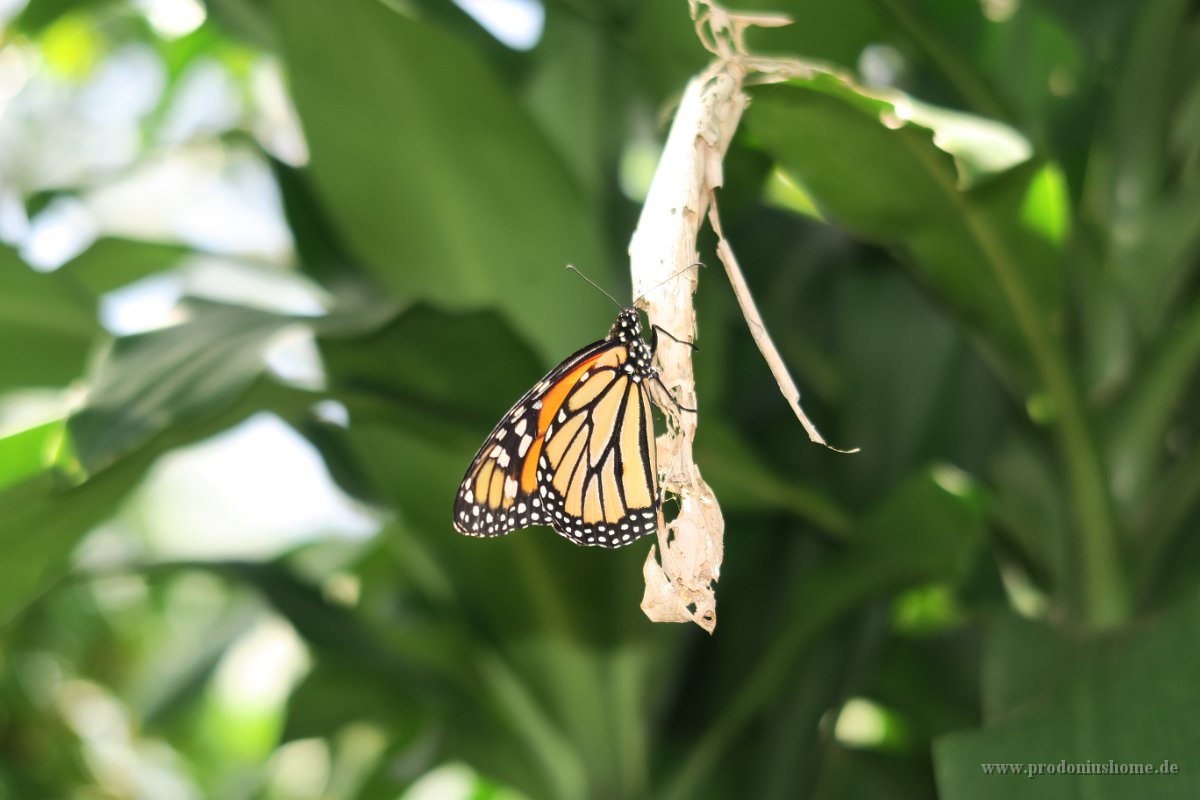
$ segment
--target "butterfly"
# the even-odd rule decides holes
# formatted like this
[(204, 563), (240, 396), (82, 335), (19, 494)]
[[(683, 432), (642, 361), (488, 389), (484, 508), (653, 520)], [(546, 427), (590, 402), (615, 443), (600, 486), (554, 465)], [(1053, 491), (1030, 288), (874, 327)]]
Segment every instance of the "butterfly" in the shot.
[(642, 324), (636, 309), (622, 309), (606, 337), (575, 352), (539, 381), (506, 413), (471, 462), (456, 497), (453, 522), (458, 531), (469, 536), (492, 537), (534, 525), (547, 525), (576, 544), (611, 548), (624, 546), (656, 530), (660, 499), (649, 383), (661, 380), (651, 363), (657, 340), (657, 326), (649, 344), (642, 339)]

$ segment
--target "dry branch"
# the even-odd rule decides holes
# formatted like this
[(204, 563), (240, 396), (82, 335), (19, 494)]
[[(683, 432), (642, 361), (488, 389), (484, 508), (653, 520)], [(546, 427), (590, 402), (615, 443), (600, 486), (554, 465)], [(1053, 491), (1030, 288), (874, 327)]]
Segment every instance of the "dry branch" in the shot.
[[(799, 394), (762, 323), (720, 225), (714, 191), (723, 184), (722, 162), (749, 98), (741, 91), (749, 71), (770, 72), (780, 63), (746, 55), (743, 33), (750, 26), (779, 26), (790, 21), (777, 15), (732, 14), (710, 0), (689, 0), (700, 42), (716, 56), (715, 63), (689, 82), (678, 109), (629, 248), (633, 293), (651, 322), (683, 340), (695, 339), (696, 323), (692, 302), (699, 271), (686, 269), (698, 261), (697, 236), (707, 214), (719, 238), (718, 255), (730, 277), (752, 333), (786, 397), (814, 442), (826, 443), (799, 406)], [(644, 567), (646, 587), (641, 606), (651, 621), (694, 622), (712, 633), (716, 624), (715, 588), (723, 555), (724, 520), (715, 496), (703, 479), (692, 455), (698, 415), (679, 408), (697, 406), (691, 348), (661, 336), (656, 360), (660, 375), (672, 398), (657, 397), (667, 419), (667, 432), (656, 442), (663, 495), (678, 501), (678, 514), (668, 523), (660, 514), (658, 547), (651, 549)]]

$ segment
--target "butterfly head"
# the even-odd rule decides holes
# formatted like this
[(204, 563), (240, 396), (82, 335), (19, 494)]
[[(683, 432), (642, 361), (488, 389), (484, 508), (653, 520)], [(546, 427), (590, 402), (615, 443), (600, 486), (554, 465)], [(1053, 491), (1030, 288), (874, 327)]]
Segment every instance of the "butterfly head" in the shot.
[(639, 377), (652, 374), (651, 364), (654, 350), (642, 338), (642, 323), (638, 312), (633, 308), (621, 310), (609, 334), (610, 339), (616, 339), (626, 345), (629, 356), (626, 370)]
[(622, 342), (628, 343), (634, 340), (640, 340), (642, 332), (642, 325), (639, 313), (634, 309), (628, 308), (622, 310), (618, 315), (610, 331), (608, 339), (615, 338)]

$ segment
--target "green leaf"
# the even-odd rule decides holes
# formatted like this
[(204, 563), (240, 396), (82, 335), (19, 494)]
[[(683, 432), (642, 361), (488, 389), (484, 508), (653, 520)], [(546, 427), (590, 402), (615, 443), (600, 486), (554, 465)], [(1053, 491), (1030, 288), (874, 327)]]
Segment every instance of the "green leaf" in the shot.
[(27, 4), (13, 22), (14, 28), (33, 34), (40, 33), (65, 15), (77, 10), (99, 12), (106, 6), (114, 4), (115, 0), (35, 0)]
[(1170, 335), (1169, 322), (1181, 299), (1187, 296), (1185, 288), (1190, 276), (1194, 274), (1197, 255), (1200, 251), (1200, 191), (1192, 186), (1175, 194), (1158, 197), (1128, 222), (1129, 234), (1119, 238), (1111, 246), (1112, 267), (1123, 291), (1122, 296), (1142, 335), (1153, 336)]
[[(1046, 183), (1038, 181), (1042, 168), (1029, 161), (1030, 147), (1013, 131), (988, 120), (939, 110), (900, 95), (871, 93), (833, 75), (818, 72), (811, 79), (757, 88), (745, 120), (752, 133), (783, 168), (805, 186), (832, 218), (865, 238), (896, 247), (908, 256), (921, 279), (933, 287), (961, 316), (982, 331), (1018, 373), (1031, 378), (1061, 304), (1061, 278), (1054, 231), (1045, 227), (1046, 208), (1026, 219), (1025, 205), (1047, 206)], [(1063, 220), (1061, 196), (1049, 206)]]
[(61, 446), (64, 436), (64, 421), (59, 419), (29, 428), (0, 438), (0, 488), (6, 487), (42, 472), (54, 461), (57, 449)]
[[(1043, 421), (1055, 424), (1078, 520), (1071, 549), (1080, 566), (1078, 579), (1067, 587), (1071, 609), (1090, 625), (1101, 627), (1126, 620), (1130, 612), (1130, 595), (1117, 544), (1117, 527), (1099, 449), (1060, 332), (1062, 308), (1062, 263), (1054, 233), (1065, 216), (1065, 197), (1047, 204), (1062, 188), (1062, 180), (1046, 179), (1045, 167), (1034, 161), (997, 173), (985, 154), (993, 125), (980, 119), (978, 136), (948, 136), (937, 119), (924, 114), (932, 128), (907, 121), (923, 113), (909, 109), (904, 95), (866, 92), (843, 77), (815, 70), (811, 78), (758, 88), (746, 118), (751, 129), (785, 170), (793, 171), (835, 220), (862, 236), (897, 249), (910, 262), (915, 274), (984, 337), (1001, 370), (1025, 400), (1036, 399), (1046, 408)], [(1049, 223), (1042, 218), (1048, 205), (1054, 210)]]
[(348, 725), (369, 722), (385, 725), (392, 736), (402, 735), (406, 730), (428, 725), (427, 714), (417, 706), (420, 699), (416, 691), (397, 691), (395, 679), (385, 680), (383, 676), (364, 676), (364, 671), (351, 664), (326, 664), (322, 660), (305, 677), (288, 698), (288, 711), (282, 741), (323, 737)]
[(1063, 487), (1053, 468), (1054, 464), (1050, 453), (1029, 437), (1014, 434), (995, 452), (990, 469), (990, 477), (997, 494), (994, 510), (995, 520), (1039, 585), (1050, 588), (1070, 574), (1072, 565), (1064, 563), (1068, 555), (1060, 546), (1067, 524)]
[(969, 471), (989, 461), (996, 435), (1005, 429), (1012, 408), (984, 361), (964, 342), (962, 332), (946, 320), (930, 297), (901, 272), (893, 269), (855, 269), (844, 275), (835, 320), (838, 348), (833, 355), (839, 363), (845, 389), (836, 401), (842, 426), (836, 438), (864, 446), (866, 451), (845, 468), (859, 488), (888, 486), (911, 475), (912, 465), (934, 458), (945, 459)]
[[(979, 731), (956, 733), (937, 740), (934, 752), (939, 794), (943, 800), (1005, 798), (1009, 797), (1101, 800), (1130, 798), (1185, 798), (1200, 795), (1200, 777), (1188, 768), (1200, 746), (1200, 729), (1194, 723), (1194, 710), (1200, 703), (1200, 687), (1181, 666), (1200, 662), (1200, 595), (1193, 595), (1147, 626), (1096, 639), (1075, 639), (1070, 633), (1011, 617), (998, 620), (992, 628), (985, 657), (984, 682), (985, 727)], [(1029, 775), (1028, 764), (1107, 764), (1111, 760), (1117, 764), (1139, 763), (1158, 769), (1166, 760), (1180, 766), (1177, 774), (1123, 775)], [(982, 764), (1020, 764), (1019, 775), (985, 775)]]
[(817, 569), (792, 591), (784, 618), (788, 622), (773, 639), (770, 649), (753, 666), (718, 720), (702, 737), (661, 796), (672, 800), (694, 796), (752, 720), (777, 698), (794, 674), (794, 665), (816, 636), (852, 610), (904, 586), (940, 581), (951, 582), (963, 578), (978, 548), (982, 532), (983, 502), (979, 491), (964, 474), (947, 467), (938, 467), (904, 482), (862, 520), (845, 551)]
[(331, 221), (321, 208), (314, 193), (309, 173), (271, 158), (269, 162), (280, 192), (284, 214), (293, 237), (299, 268), (336, 292), (340, 289), (339, 282), (361, 280), (355, 261), (334, 229)]
[(278, 37), (270, 13), (270, 0), (207, 0), (205, 8), (211, 20), (225, 32), (252, 45), (257, 45), (266, 50), (278, 50)]
[(596, 224), (598, 205), (574, 183), (567, 165), (481, 56), (448, 30), (410, 18), (375, 0), (351, 0), (333, 5), (317, 0), (277, 0), (276, 4), (295, 100), (311, 150), (311, 172), (324, 204), (350, 246), (380, 281), (402, 300), (426, 300), (457, 309), (495, 302), (547, 359), (560, 351), (563, 337), (601, 336), (608, 310), (580, 287), (576, 303), (562, 266), (576, 262), (602, 284), (612, 284)]
[[(650, 627), (638, 608), (644, 546), (603, 553), (573, 545), (541, 526), (494, 540), (471, 539), (454, 532), (450, 518), (455, 493), (477, 438), (451, 450), (399, 426), (358, 422), (342, 433), (375, 488), (373, 493), (398, 510), (405, 530), (396, 547), (400, 571), (414, 576), (401, 585), (416, 586), (432, 581), (431, 572), (445, 572), (425, 599), (442, 609), (439, 619), (452, 619), (464, 627), (460, 635), (481, 646), (470, 666), (471, 683), (498, 728), (514, 746), (498, 750), (494, 737), (484, 742), (469, 725), (455, 728), (447, 747), (495, 776), (529, 789), (534, 796), (580, 797), (584, 781), (596, 785), (595, 796), (638, 796), (636, 788), (645, 780), (643, 759), (655, 650), (642, 640)], [(403, 617), (409, 625), (415, 618), (411, 610)], [(606, 731), (622, 731), (616, 739)]]
[(1034, 153), (1028, 141), (1016, 131), (1008, 126), (988, 119), (965, 113), (937, 107), (906, 96), (902, 101), (892, 101), (891, 106), (894, 113), (904, 112), (904, 120), (933, 132), (933, 145), (953, 157), (958, 177), (957, 185), (962, 191), (974, 188), (991, 178), (1029, 161)]
[(426, 436), (442, 432), (454, 441), (456, 432), (472, 431), (471, 436), (481, 440), (509, 406), (534, 384), (543, 372), (531, 350), (514, 335), (510, 326), (492, 312), (446, 314), (425, 306), (413, 307), (370, 335), (355, 338), (325, 337), (318, 339), (332, 392), (347, 404), (356, 418), (381, 416)]
[[(1200, 361), (1200, 303), (1178, 315), (1171, 333), (1162, 337), (1157, 346), (1143, 356), (1137, 380), (1114, 411), (1108, 426), (1108, 456), (1115, 496), (1125, 505), (1129, 516), (1135, 517), (1148, 497), (1159, 489), (1160, 475), (1158, 469), (1163, 459), (1163, 442), (1172, 423), (1177, 419), (1180, 409), (1188, 407), (1188, 391)], [(1164, 531), (1147, 531), (1148, 535), (1155, 538)]]
[(65, 275), (71, 275), (94, 296), (99, 296), (148, 276), (172, 268), (183, 257), (195, 251), (179, 245), (115, 238), (100, 238), (82, 253), (62, 266), (59, 271)]
[(96, 316), (94, 302), (63, 273), (39, 273), (26, 266), (11, 248), (0, 244), (0, 384), (0, 391), (14, 387), (37, 386), (62, 386), (80, 376), (94, 341), (101, 332)]
[(1139, 7), (1129, 18), (1121, 68), (1114, 71), (1106, 118), (1097, 147), (1098, 164), (1092, 175), (1094, 191), (1104, 195), (1092, 201), (1103, 205), (1102, 215), (1122, 227), (1111, 229), (1114, 239), (1120, 240), (1119, 231), (1143, 213), (1160, 192), (1172, 169), (1166, 146), (1176, 102), (1178, 62), (1161, 54), (1194, 46), (1189, 37), (1193, 10), (1189, 0), (1157, 0)]
[[(975, 62), (987, 71), (986, 77), (995, 88), (1010, 118), (1025, 123), (1058, 115), (1063, 119), (1073, 103), (1077, 105), (1086, 93), (1080, 85), (1087, 81), (1087, 69), (1078, 31), (1070, 28), (1056, 11), (1045, 4), (1023, 3), (1008, 9), (1007, 15), (984, 16), (982, 6), (972, 9), (978, 33), (967, 45)], [(1047, 133), (1057, 152), (1066, 152), (1070, 158), (1089, 141), (1094, 130), (1076, 130), (1078, 124), (1060, 124)], [(983, 104), (971, 103), (973, 109), (981, 113), (996, 113)]]
[(696, 442), (697, 462), (703, 466), (704, 477), (713, 487), (725, 512), (785, 510), (820, 527), (824, 532), (843, 537), (850, 525), (849, 515), (820, 489), (796, 480), (790, 480), (778, 474), (733, 430), (716, 419), (705, 419), (699, 429)]
[[(83, 535), (113, 515), (156, 460), (165, 452), (225, 430), (256, 412), (274, 411), (291, 420), (307, 410), (312, 400), (305, 393), (260, 381), (243, 394), (241, 400), (190, 424), (171, 427), (152, 441), (75, 486), (63, 489), (56, 474), (45, 472), (0, 491), (0, 551), (7, 554), (0, 562), (0, 625), (8, 620), (66, 569), (68, 556)], [(134, 442), (122, 442), (132, 447)]]
[(141, 476), (144, 464), (130, 462), (80, 486), (62, 491), (55, 491), (56, 480), (48, 474), (37, 475), (0, 492), (0, 548), (6, 554), (0, 564), (0, 624), (5, 623), (29, 601), (31, 597), (65, 569), (67, 559), (77, 541), (88, 531), (112, 515), (125, 495)]
[(229, 407), (264, 371), (264, 353), (277, 334), (287, 326), (299, 323), (295, 318), (243, 307), (200, 301), (189, 301), (190, 318), (175, 326), (117, 339), (97, 367), (84, 406), (69, 420), (69, 430), (81, 464), (91, 473), (103, 468), (164, 430), (182, 423), (194, 423)]
[(609, 178), (605, 171), (618, 155), (624, 131), (607, 123), (622, 86), (611, 70), (605, 31), (576, 12), (554, 4), (548, 4), (543, 34), (535, 52), (536, 61), (526, 94), (529, 99), (530, 112), (568, 162), (577, 182), (587, 189), (589, 196), (598, 196)]

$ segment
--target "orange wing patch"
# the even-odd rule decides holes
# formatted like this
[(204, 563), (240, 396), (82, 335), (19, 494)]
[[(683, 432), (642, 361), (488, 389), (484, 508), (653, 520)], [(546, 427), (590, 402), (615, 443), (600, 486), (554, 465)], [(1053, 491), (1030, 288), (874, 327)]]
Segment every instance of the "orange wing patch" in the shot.
[(579, 382), (582, 375), (594, 367), (619, 367), (624, 361), (625, 351), (607, 350), (583, 362), (562, 378), (547, 392), (543, 399), (538, 420), (538, 437), (542, 438), (569, 393)]
[(525, 458), (520, 475), (520, 489), (526, 493), (533, 493), (537, 485), (537, 468), (542, 452), (546, 432), (561, 408), (567, 396), (579, 382), (584, 373), (597, 367), (619, 367), (626, 360), (626, 353), (622, 350), (615, 349), (602, 352), (582, 362), (556, 382), (541, 399), (542, 405), (539, 411), (536, 436)]

